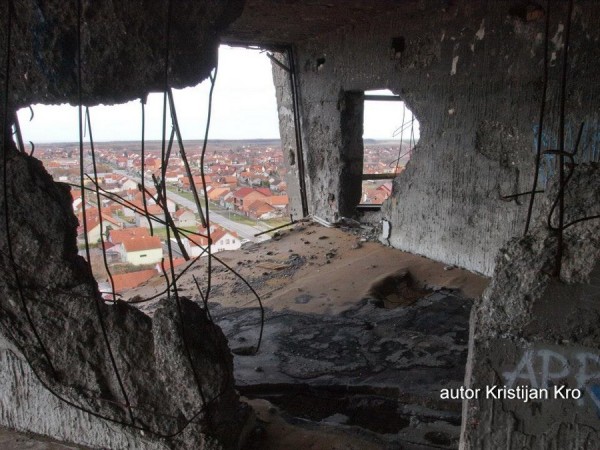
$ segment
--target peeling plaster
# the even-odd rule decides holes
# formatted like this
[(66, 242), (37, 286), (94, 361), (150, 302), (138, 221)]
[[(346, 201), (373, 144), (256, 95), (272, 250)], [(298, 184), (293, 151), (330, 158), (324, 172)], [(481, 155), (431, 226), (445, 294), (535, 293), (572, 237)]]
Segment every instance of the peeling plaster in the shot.
[(476, 32), (475, 36), (477, 39), (478, 40), (483, 40), (483, 39), (485, 35), (485, 19), (482, 19), (479, 30)]
[(452, 66), (451, 70), (450, 75), (455, 75), (457, 72), (457, 65), (459, 58), (459, 56), (454, 56), (453, 60), (452, 61)]

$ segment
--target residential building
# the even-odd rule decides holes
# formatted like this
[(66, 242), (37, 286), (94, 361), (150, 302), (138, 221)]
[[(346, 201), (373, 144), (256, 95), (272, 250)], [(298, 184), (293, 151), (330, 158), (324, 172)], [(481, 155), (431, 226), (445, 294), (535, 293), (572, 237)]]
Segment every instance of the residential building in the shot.
[(124, 260), (129, 263), (135, 265), (141, 265), (154, 264), (162, 260), (163, 254), (162, 242), (158, 236), (143, 236), (139, 237), (134, 237), (123, 241), (122, 243), (124, 255)]

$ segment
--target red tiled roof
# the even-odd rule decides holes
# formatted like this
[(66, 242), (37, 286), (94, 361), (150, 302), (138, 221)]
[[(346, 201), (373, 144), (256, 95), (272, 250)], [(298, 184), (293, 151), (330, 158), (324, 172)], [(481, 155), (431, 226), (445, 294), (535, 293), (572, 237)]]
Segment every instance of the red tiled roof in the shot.
[(119, 244), (126, 240), (130, 239), (133, 237), (149, 236), (149, 232), (147, 228), (141, 227), (134, 227), (118, 230), (113, 230), (109, 231), (110, 241), (115, 244)]
[(231, 191), (230, 190), (229, 188), (213, 188), (208, 194), (209, 199), (214, 200), (218, 199)]
[(142, 236), (140, 237), (134, 237), (123, 241), (123, 246), (127, 252), (134, 252), (147, 250), (158, 249), (162, 249), (162, 244), (158, 236)]
[(279, 195), (275, 196), (271, 196), (266, 199), (265, 198), (265, 202), (273, 206), (284, 206), (288, 204), (289, 200), (287, 195)]
[(272, 194), (271, 190), (268, 188), (258, 188), (254, 189), (258, 192), (259, 192), (266, 196), (271, 196)]
[(247, 211), (255, 215), (256, 216), (260, 216), (264, 214), (275, 210), (275, 208), (269, 204), (264, 201), (260, 200), (255, 200), (255, 201), (251, 203), (249, 207), (248, 206)]
[(115, 292), (121, 292), (125, 290), (134, 288), (142, 284), (147, 281), (151, 278), (157, 275), (156, 270), (152, 269), (145, 270), (121, 274), (116, 274), (112, 275), (114, 286)]
[(191, 211), (185, 208), (180, 208), (175, 212), (175, 216), (176, 218), (180, 218), (183, 214), (188, 213), (193, 214)]
[[(162, 206), (161, 205), (153, 204), (148, 204), (148, 202), (146, 206), (148, 214), (159, 216), (164, 214), (164, 210)], [(145, 215), (144, 205), (140, 202), (131, 202), (137, 207), (133, 210), (138, 214)]]
[[(185, 259), (181, 257), (182, 258), (174, 258), (173, 261), (173, 267), (176, 268), (181, 265), (187, 262), (186, 261)], [(165, 271), (169, 270), (171, 267), (171, 263), (169, 259), (165, 257), (164, 264), (163, 262)], [(156, 270), (160, 273), (162, 273), (162, 266), (160, 262), (156, 264)]]
[(237, 198), (242, 198), (242, 199), (251, 193), (255, 191), (253, 188), (249, 187), (242, 187), (240, 188), (234, 192), (234, 197)]
[[(228, 234), (235, 238), (238, 238), (238, 235), (234, 232), (218, 226), (215, 226), (214, 230), (211, 233), (211, 239), (213, 243), (217, 243), (221, 239)], [(194, 235), (189, 237), (191, 246), (198, 246), (198, 245), (203, 247), (208, 245), (208, 241), (207, 237)], [(199, 232), (204, 235), (207, 229), (199, 227)]]

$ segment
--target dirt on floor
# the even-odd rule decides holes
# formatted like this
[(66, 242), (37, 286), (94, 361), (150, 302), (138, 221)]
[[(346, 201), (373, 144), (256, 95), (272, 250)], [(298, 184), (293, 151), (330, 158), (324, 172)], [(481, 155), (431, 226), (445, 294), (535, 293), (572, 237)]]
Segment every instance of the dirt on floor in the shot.
[(259, 430), (252, 436), (244, 450), (326, 450), (380, 450), (386, 447), (383, 443), (362, 435), (358, 431), (353, 432), (337, 430), (335, 426), (326, 424), (312, 425), (306, 424), (302, 425), (292, 424), (283, 418), (279, 410), (266, 400), (258, 399), (245, 399), (252, 407), (256, 413)]
[[(468, 298), (475, 298), (480, 296), (488, 283), (488, 278), (462, 269), (431, 260), (427, 258), (388, 247), (376, 242), (366, 242), (359, 235), (336, 228), (327, 228), (316, 224), (308, 223), (278, 233), (272, 240), (258, 244), (248, 243), (241, 250), (216, 253), (213, 262), (209, 300), (227, 307), (257, 306), (257, 301), (252, 292), (238, 276), (224, 266), (217, 258), (233, 269), (247, 281), (260, 297), (264, 306), (275, 311), (289, 310), (306, 313), (337, 314), (355, 306), (368, 295), (374, 283), (405, 270), (421, 289), (433, 291), (443, 288), (454, 290)], [(207, 258), (200, 258), (177, 282), (179, 293), (194, 298), (199, 298), (193, 275), (197, 280), (204, 290), (208, 284), (207, 269)], [(128, 293), (125, 298), (139, 301), (150, 298), (165, 290), (165, 281), (163, 277), (156, 277), (143, 286)], [(141, 309), (151, 313), (153, 301), (140, 303)]]
[[(474, 299), (480, 296), (488, 283), (488, 279), (468, 271), (388, 247), (376, 242), (367, 242), (356, 229), (327, 228), (313, 223), (305, 223), (277, 233), (272, 240), (258, 244), (246, 243), (241, 250), (217, 253), (212, 261), (209, 302), (224, 310), (258, 306), (257, 294), (265, 308), (272, 314), (287, 312), (309, 316), (317, 315), (334, 318), (352, 314), (364, 307), (366, 297), (374, 305), (388, 308), (407, 307), (436, 291), (453, 292), (460, 296)], [(338, 426), (334, 417), (313, 421), (293, 417), (263, 398), (246, 399), (256, 412), (258, 426), (244, 450), (346, 449), (381, 450), (397, 447), (362, 428), (349, 425)], [(205, 296), (208, 283), (208, 258), (201, 258), (186, 270), (181, 265), (177, 270), (181, 275), (176, 284), (180, 294), (201, 302), (194, 276)], [(55, 450), (80, 447), (67, 446), (33, 436), (0, 429), (0, 449)], [(128, 293), (124, 298), (135, 303), (145, 312), (152, 315), (157, 299), (165, 295), (165, 277), (155, 277), (142, 286)], [(420, 445), (407, 446), (403, 443), (402, 448), (434, 448)], [(453, 448), (449, 443), (436, 448)]]

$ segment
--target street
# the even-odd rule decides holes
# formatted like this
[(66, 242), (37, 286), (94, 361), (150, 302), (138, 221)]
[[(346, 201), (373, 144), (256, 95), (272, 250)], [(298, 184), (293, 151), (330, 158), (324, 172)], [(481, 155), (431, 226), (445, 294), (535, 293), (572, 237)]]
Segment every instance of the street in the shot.
[[(271, 227), (262, 223), (258, 223), (254, 226), (238, 223), (222, 215), (211, 209), (209, 212), (209, 217), (210, 221), (238, 234), (241, 239), (246, 239), (255, 242), (260, 242), (270, 239), (267, 234), (255, 237), (254, 234), (267, 230)], [(170, 190), (167, 190), (167, 197), (176, 203), (196, 213), (197, 208), (194, 202)], [(130, 176), (125, 170), (114, 170), (113, 172), (127, 177), (132, 180), (138, 182), (139, 180)], [(151, 180), (146, 180), (148, 187), (153, 185)], [(203, 197), (201, 201), (203, 204)]]

